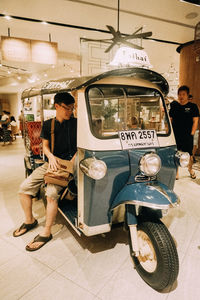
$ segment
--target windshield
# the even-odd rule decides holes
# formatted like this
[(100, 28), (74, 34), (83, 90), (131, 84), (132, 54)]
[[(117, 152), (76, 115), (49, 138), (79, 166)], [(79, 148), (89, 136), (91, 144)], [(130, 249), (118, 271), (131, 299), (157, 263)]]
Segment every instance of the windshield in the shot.
[(101, 85), (90, 87), (87, 92), (88, 105), (90, 117), (90, 124), (92, 132), (96, 137), (101, 138), (118, 137), (118, 131), (126, 130), (149, 129), (155, 129), (158, 135), (165, 135), (169, 134), (169, 125), (167, 113), (163, 105), (163, 99), (160, 93), (156, 90), (144, 87), (138, 87), (134, 86), (132, 87)]

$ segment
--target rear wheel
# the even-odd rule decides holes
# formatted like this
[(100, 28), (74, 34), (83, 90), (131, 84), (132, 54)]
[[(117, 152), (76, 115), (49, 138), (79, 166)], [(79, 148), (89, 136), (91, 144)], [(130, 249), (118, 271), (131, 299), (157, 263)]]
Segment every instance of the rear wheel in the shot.
[(179, 269), (179, 263), (178, 256), (175, 244), (168, 230), (164, 224), (159, 220), (155, 222), (149, 221), (141, 221), (137, 228), (138, 232), (139, 256), (136, 257), (133, 252), (132, 247), (131, 239), (129, 233), (129, 237), (130, 253), (132, 258), (135, 265), (136, 270), (146, 283), (156, 290), (161, 291), (170, 289), (177, 278)]

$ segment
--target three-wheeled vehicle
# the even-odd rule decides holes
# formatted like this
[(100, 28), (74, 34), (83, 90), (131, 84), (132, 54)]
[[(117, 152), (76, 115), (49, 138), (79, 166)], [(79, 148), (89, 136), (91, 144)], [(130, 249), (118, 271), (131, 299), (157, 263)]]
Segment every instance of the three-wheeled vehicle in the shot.
[(24, 136), (26, 148), (25, 165), (26, 173), (30, 174), (32, 170), (42, 163), (40, 133), (42, 121), (55, 115), (53, 108), (53, 97), (55, 93), (62, 91), (69, 91), (75, 98), (76, 115), (78, 122), (77, 143), (78, 147), (76, 164), (77, 172), (77, 198), (72, 201), (63, 199), (59, 203), (59, 210), (78, 234), (89, 236), (101, 234), (111, 231), (114, 223), (124, 222), (124, 227), (129, 233), (130, 254), (137, 271), (147, 284), (159, 291), (169, 289), (177, 279), (179, 267), (178, 255), (174, 241), (168, 230), (161, 220), (162, 216), (167, 213), (168, 209), (176, 207), (180, 201), (173, 190), (178, 165), (187, 167), (189, 154), (177, 152), (174, 136), (166, 108), (164, 98), (168, 92), (168, 83), (161, 75), (151, 70), (139, 68), (125, 68), (105, 72), (97, 76), (72, 78), (55, 81), (50, 81), (37, 88), (25, 90), (22, 95), (25, 120), (25, 131)]

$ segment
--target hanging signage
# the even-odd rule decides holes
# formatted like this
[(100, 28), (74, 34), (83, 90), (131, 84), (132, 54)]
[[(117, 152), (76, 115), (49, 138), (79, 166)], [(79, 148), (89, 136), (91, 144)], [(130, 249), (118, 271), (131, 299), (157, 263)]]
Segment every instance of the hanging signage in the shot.
[(30, 40), (26, 39), (22, 39), (6, 37), (2, 36), (1, 39), (1, 50), (2, 60), (11, 61), (17, 61), (22, 62), (31, 61), (31, 47)]
[(43, 41), (24, 39), (19, 38), (7, 37), (2, 36), (1, 39), (1, 50), (2, 60), (8, 61), (29, 62), (45, 64), (56, 64), (57, 62), (57, 43)]
[(152, 66), (150, 63), (148, 56), (146, 52), (142, 50), (138, 50), (133, 48), (127, 47), (120, 47), (117, 51), (114, 58), (110, 64), (111, 65), (121, 67), (133, 67), (131, 66), (142, 67), (151, 68)]
[(32, 62), (36, 63), (47, 64), (56, 64), (57, 62), (57, 43), (42, 41), (36, 41), (32, 40), (31, 43), (31, 50)]

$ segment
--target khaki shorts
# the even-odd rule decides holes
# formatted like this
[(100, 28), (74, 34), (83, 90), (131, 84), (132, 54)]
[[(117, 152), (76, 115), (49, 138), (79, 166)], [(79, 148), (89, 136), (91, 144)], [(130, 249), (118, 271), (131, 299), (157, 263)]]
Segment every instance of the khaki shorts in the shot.
[[(41, 186), (44, 182), (44, 176), (46, 172), (48, 167), (48, 163), (46, 162), (41, 166), (37, 168), (32, 172), (30, 176), (26, 178), (20, 186), (19, 191), (19, 193), (23, 194), (27, 194), (33, 196), (34, 198), (37, 194)], [(52, 184), (47, 184), (46, 191), (46, 196), (52, 199), (57, 201), (60, 195), (59, 194), (59, 193), (63, 188), (64, 187)]]

